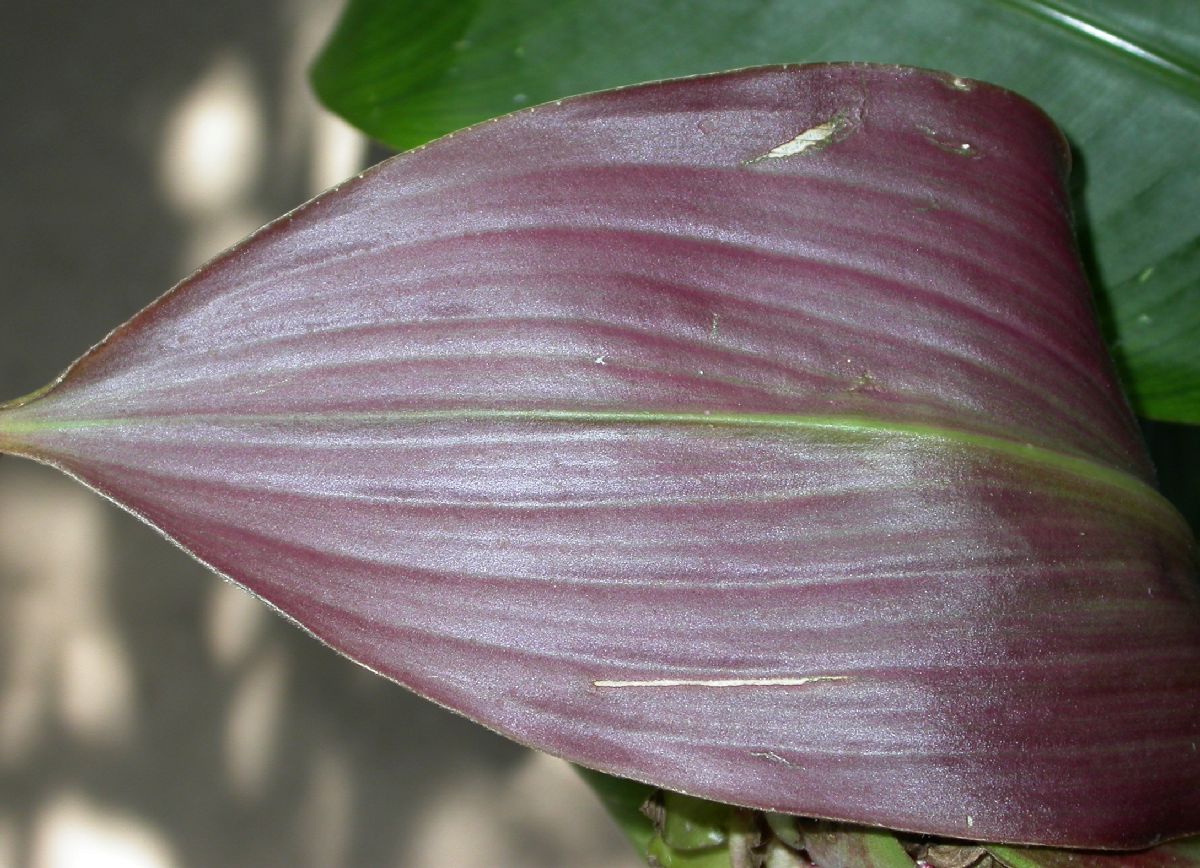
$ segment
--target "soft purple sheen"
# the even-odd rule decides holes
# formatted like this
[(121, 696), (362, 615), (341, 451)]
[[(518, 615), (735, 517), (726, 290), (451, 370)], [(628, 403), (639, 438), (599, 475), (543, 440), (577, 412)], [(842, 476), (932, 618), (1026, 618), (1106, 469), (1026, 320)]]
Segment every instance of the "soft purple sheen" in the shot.
[(1050, 120), (1013, 93), (927, 71), (855, 65), (759, 69), (598, 94), (523, 111), (394, 158), (283, 218), (193, 275), (82, 358), (50, 392), (0, 414), (0, 443), (77, 475), (361, 664), (519, 741), (598, 769), (730, 803), (974, 839), (1101, 847), (1136, 846), (1200, 828), (1200, 615), (1190, 532), (1161, 496), (1097, 330), (1075, 249), (1064, 187), (1069, 152)]

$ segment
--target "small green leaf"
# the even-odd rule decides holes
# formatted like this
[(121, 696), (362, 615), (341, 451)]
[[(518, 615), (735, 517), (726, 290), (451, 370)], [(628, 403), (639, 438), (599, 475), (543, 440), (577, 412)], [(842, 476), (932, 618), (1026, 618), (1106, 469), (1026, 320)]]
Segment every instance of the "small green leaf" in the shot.
[(1197, 864), (1200, 864), (1200, 836), (1197, 836), (1177, 841), (1165, 846), (1177, 855), (1190, 859)]
[(803, 848), (804, 844), (803, 834), (797, 822), (797, 818), (790, 815), (774, 812), (765, 812), (764, 818), (772, 833), (781, 841), (789, 847), (798, 850)]
[(914, 863), (895, 836), (887, 830), (861, 828), (836, 824), (814, 823), (806, 829), (804, 834), (805, 848), (811, 860), (820, 868), (913, 868)]
[[(1008, 868), (1043, 868), (1044, 863), (1039, 859), (1042, 854), (1027, 849), (997, 845), (988, 846), (988, 850), (995, 859)], [(1045, 851), (1046, 854), (1052, 854), (1053, 851)]]
[(730, 868), (730, 859), (728, 849), (723, 846), (715, 847), (700, 851), (681, 851), (675, 850), (665, 843), (662, 838), (656, 836), (650, 843), (648, 854), (650, 864), (656, 868)]
[(733, 809), (726, 805), (673, 792), (663, 792), (664, 816), (662, 838), (673, 849), (683, 851), (700, 850), (724, 844), (729, 839), (730, 814)]

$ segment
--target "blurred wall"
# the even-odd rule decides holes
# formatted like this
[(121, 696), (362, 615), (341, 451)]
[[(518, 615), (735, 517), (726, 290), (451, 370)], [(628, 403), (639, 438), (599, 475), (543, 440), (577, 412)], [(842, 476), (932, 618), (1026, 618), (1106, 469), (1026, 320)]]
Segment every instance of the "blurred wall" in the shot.
[[(215, 579), (143, 525), (63, 477), (32, 463), (0, 458), (0, 867), (395, 866), (418, 868), (632, 868), (638, 862), (568, 767), (520, 748), (362, 671), (285, 623), (238, 589)], [(303, 72), (338, 10), (333, 0), (212, 1), (124, 0), (92, 4), (9, 2), (0, 7), (0, 97), (6, 123), (0, 141), (0, 398), (15, 397), (43, 385), (89, 345), (221, 248), (377, 157), (356, 134), (317, 108), (306, 88)]]

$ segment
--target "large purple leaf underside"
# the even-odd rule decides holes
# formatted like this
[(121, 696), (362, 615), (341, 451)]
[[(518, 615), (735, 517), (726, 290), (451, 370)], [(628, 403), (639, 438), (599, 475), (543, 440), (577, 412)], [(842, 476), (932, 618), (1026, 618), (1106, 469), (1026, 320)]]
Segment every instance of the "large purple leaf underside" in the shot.
[(128, 508), (355, 660), (514, 739), (605, 771), (736, 804), (966, 838), (1075, 846), (1136, 846), (1200, 829), (1200, 622), (1190, 533), (1160, 495), (1098, 334), (1075, 251), (1063, 185), (1068, 151), (1053, 125), (1031, 105), (1003, 90), (922, 70), (840, 65), (754, 70), (581, 97), (511, 115), (394, 158), (287, 216), (189, 278), (85, 356), (46, 394), (0, 413), (0, 445), (58, 465)]

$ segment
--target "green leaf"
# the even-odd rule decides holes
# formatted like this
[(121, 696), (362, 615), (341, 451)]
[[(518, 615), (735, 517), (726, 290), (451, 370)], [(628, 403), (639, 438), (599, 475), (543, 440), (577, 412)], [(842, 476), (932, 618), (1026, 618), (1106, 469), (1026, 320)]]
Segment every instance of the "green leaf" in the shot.
[(797, 822), (797, 818), (793, 816), (776, 812), (764, 812), (764, 820), (775, 837), (792, 849), (799, 850), (803, 848), (804, 844), (803, 834)]
[(684, 851), (701, 850), (724, 844), (728, 840), (732, 808), (727, 805), (668, 791), (663, 793), (664, 817), (662, 835), (664, 842), (673, 849)]
[(575, 93), (642, 81), (764, 63), (849, 59), (923, 65), (1001, 84), (1034, 99), (1064, 128), (1076, 151), (1076, 206), (1085, 230), (1082, 251), (1095, 285), (1104, 328), (1138, 413), (1151, 418), (1200, 423), (1200, 249), (1200, 156), (1200, 4), (1190, 0), (1090, 0), (899, 0), (882, 7), (871, 0), (605, 0), (563, 0), (550, 4), (533, 0), (354, 0), (313, 70), (313, 82), (325, 104), (371, 134), (398, 148), (412, 147), (469, 123)]
[(701, 851), (683, 852), (674, 850), (657, 836), (652, 842), (648, 855), (651, 865), (657, 868), (730, 868), (730, 858), (728, 850), (722, 846)]
[(1004, 868), (1195, 868), (1200, 865), (1200, 838), (1189, 838), (1152, 849), (1135, 852), (1113, 852), (1073, 851), (1043, 848), (988, 845), (987, 849)]
[[(729, 864), (729, 844), (735, 830), (734, 815), (737, 811), (730, 806), (669, 791), (660, 791), (655, 787), (576, 766), (576, 770), (590, 786), (641, 856), (664, 868), (726, 868)], [(657, 815), (657, 821), (651, 820), (650, 815)], [(649, 804), (649, 816), (645, 808)]]
[(836, 824), (816, 823), (804, 832), (805, 847), (811, 860), (820, 868), (913, 868), (914, 863), (900, 843), (891, 832), (881, 829), (858, 828)]
[(573, 766), (597, 796), (607, 811), (644, 859), (652, 840), (657, 833), (650, 819), (639, 809), (657, 790), (653, 786), (606, 774), (580, 766)]

